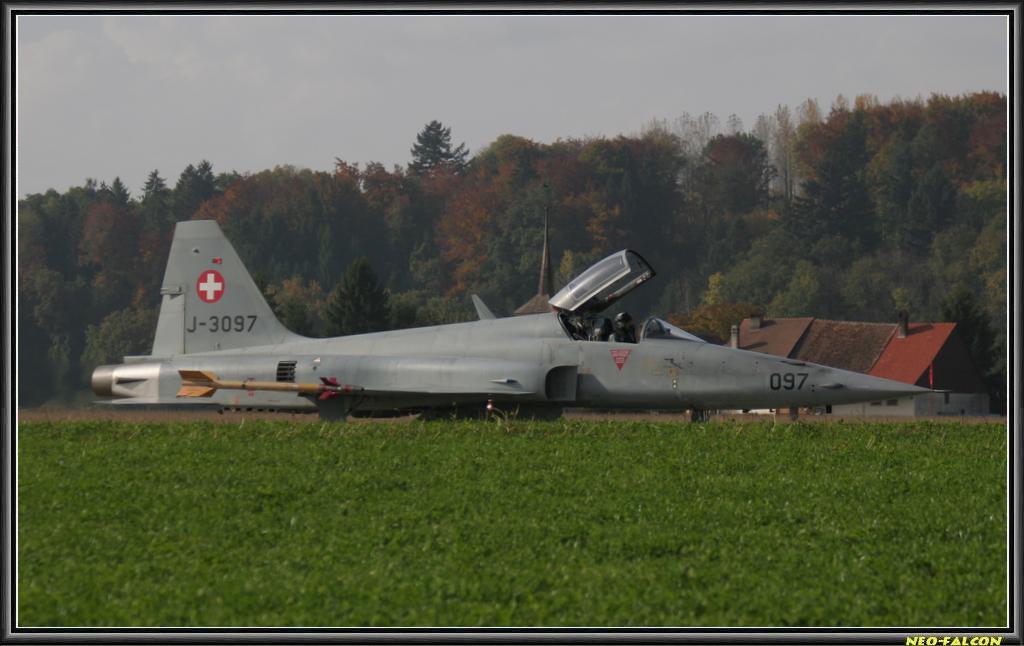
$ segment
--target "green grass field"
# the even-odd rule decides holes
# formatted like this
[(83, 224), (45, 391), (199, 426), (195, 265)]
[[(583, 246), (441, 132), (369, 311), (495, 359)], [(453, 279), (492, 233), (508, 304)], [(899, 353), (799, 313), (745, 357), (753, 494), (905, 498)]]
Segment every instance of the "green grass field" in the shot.
[(999, 424), (741, 423), (686, 424), (639, 422), (324, 424), (249, 422), (136, 424), (103, 422), (23, 423), (18, 427), (18, 625), (27, 626), (997, 626), (1006, 622), (1006, 428)]

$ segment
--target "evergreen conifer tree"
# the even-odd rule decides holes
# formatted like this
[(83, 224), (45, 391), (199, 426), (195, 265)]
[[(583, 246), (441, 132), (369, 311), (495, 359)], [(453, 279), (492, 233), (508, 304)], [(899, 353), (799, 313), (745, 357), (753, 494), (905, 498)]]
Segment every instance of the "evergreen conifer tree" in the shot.
[(447, 167), (457, 173), (461, 173), (465, 168), (467, 164), (468, 151), (463, 142), (453, 150), (451, 146), (451, 129), (443, 126), (439, 121), (433, 120), (417, 135), (417, 140), (411, 150), (413, 159), (409, 166), (410, 171), (417, 175), (426, 175), (436, 169)]
[(170, 200), (172, 192), (167, 188), (165, 180), (160, 176), (158, 170), (153, 170), (148, 176), (144, 186), (141, 204), (141, 213), (145, 227), (152, 229), (160, 229), (171, 224)]
[(120, 179), (119, 177), (116, 177), (110, 187), (110, 193), (113, 203), (123, 207), (127, 206), (131, 198), (128, 189)]
[(177, 220), (188, 220), (205, 200), (213, 196), (216, 191), (216, 185), (210, 162), (204, 160), (196, 167), (190, 164), (183, 170), (173, 191), (174, 213)]
[(957, 332), (966, 345), (972, 360), (994, 399), (995, 408), (999, 411), (1002, 386), (1006, 379), (1006, 374), (997, 363), (995, 348), (995, 330), (992, 324), (992, 319), (978, 303), (973, 292), (964, 286), (959, 286), (949, 294), (942, 303), (942, 319), (955, 322)]
[(357, 334), (382, 330), (386, 328), (390, 317), (389, 294), (380, 284), (367, 258), (362, 257), (351, 264), (340, 282), (331, 293), (326, 304), (326, 316), (327, 332), (329, 336)]

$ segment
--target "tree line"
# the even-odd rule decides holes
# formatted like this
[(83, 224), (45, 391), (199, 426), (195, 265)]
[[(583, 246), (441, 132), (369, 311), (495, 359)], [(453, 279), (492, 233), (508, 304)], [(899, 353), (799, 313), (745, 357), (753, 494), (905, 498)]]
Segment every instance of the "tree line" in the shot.
[(1006, 258), (1006, 96), (983, 92), (882, 104), (871, 96), (835, 100), (827, 113), (812, 99), (759, 117), (748, 131), (734, 115), (723, 124), (712, 114), (653, 121), (631, 136), (567, 139), (545, 144), (505, 134), (473, 154), (452, 142), (451, 129), (434, 120), (417, 135), (406, 167), (338, 160), (330, 172), (282, 166), (252, 174), (216, 173), (208, 161), (186, 167), (172, 186), (154, 169), (136, 197), (119, 179), (27, 196), (18, 203), (19, 402), (28, 405), (81, 392), (94, 365), (149, 352), (159, 301), (159, 287), (175, 221), (213, 218), (220, 223), (284, 324), (302, 335), (321, 336), (467, 320), (474, 316), (467, 294), (479, 293), (497, 313), (509, 313), (535, 293), (544, 214), (548, 213), (556, 289), (597, 259), (624, 247), (636, 249), (658, 269), (659, 278), (622, 301), (635, 316), (658, 312), (703, 334), (728, 338), (728, 326), (752, 312), (893, 322), (896, 310), (907, 309), (915, 321), (956, 317), (979, 340), (971, 350), (997, 395), (1005, 374)]

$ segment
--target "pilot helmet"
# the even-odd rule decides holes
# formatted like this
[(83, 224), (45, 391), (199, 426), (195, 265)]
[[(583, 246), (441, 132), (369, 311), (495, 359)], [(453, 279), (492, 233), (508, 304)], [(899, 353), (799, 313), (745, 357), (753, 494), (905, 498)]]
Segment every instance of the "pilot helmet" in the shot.
[(625, 325), (631, 323), (632, 319), (628, 312), (623, 311), (616, 315), (615, 319), (615, 323), (619, 325)]

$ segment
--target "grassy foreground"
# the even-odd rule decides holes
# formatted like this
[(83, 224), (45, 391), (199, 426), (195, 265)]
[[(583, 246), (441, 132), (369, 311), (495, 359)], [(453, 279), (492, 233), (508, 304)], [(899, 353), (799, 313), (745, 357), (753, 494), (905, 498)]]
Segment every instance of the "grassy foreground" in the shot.
[(1002, 425), (826, 423), (784, 424), (606, 422), (348, 424), (245, 422), (146, 424), (102, 422), (24, 423), (18, 427), (18, 624), (22, 626), (446, 626), (999, 626), (1006, 621), (1006, 429)]

